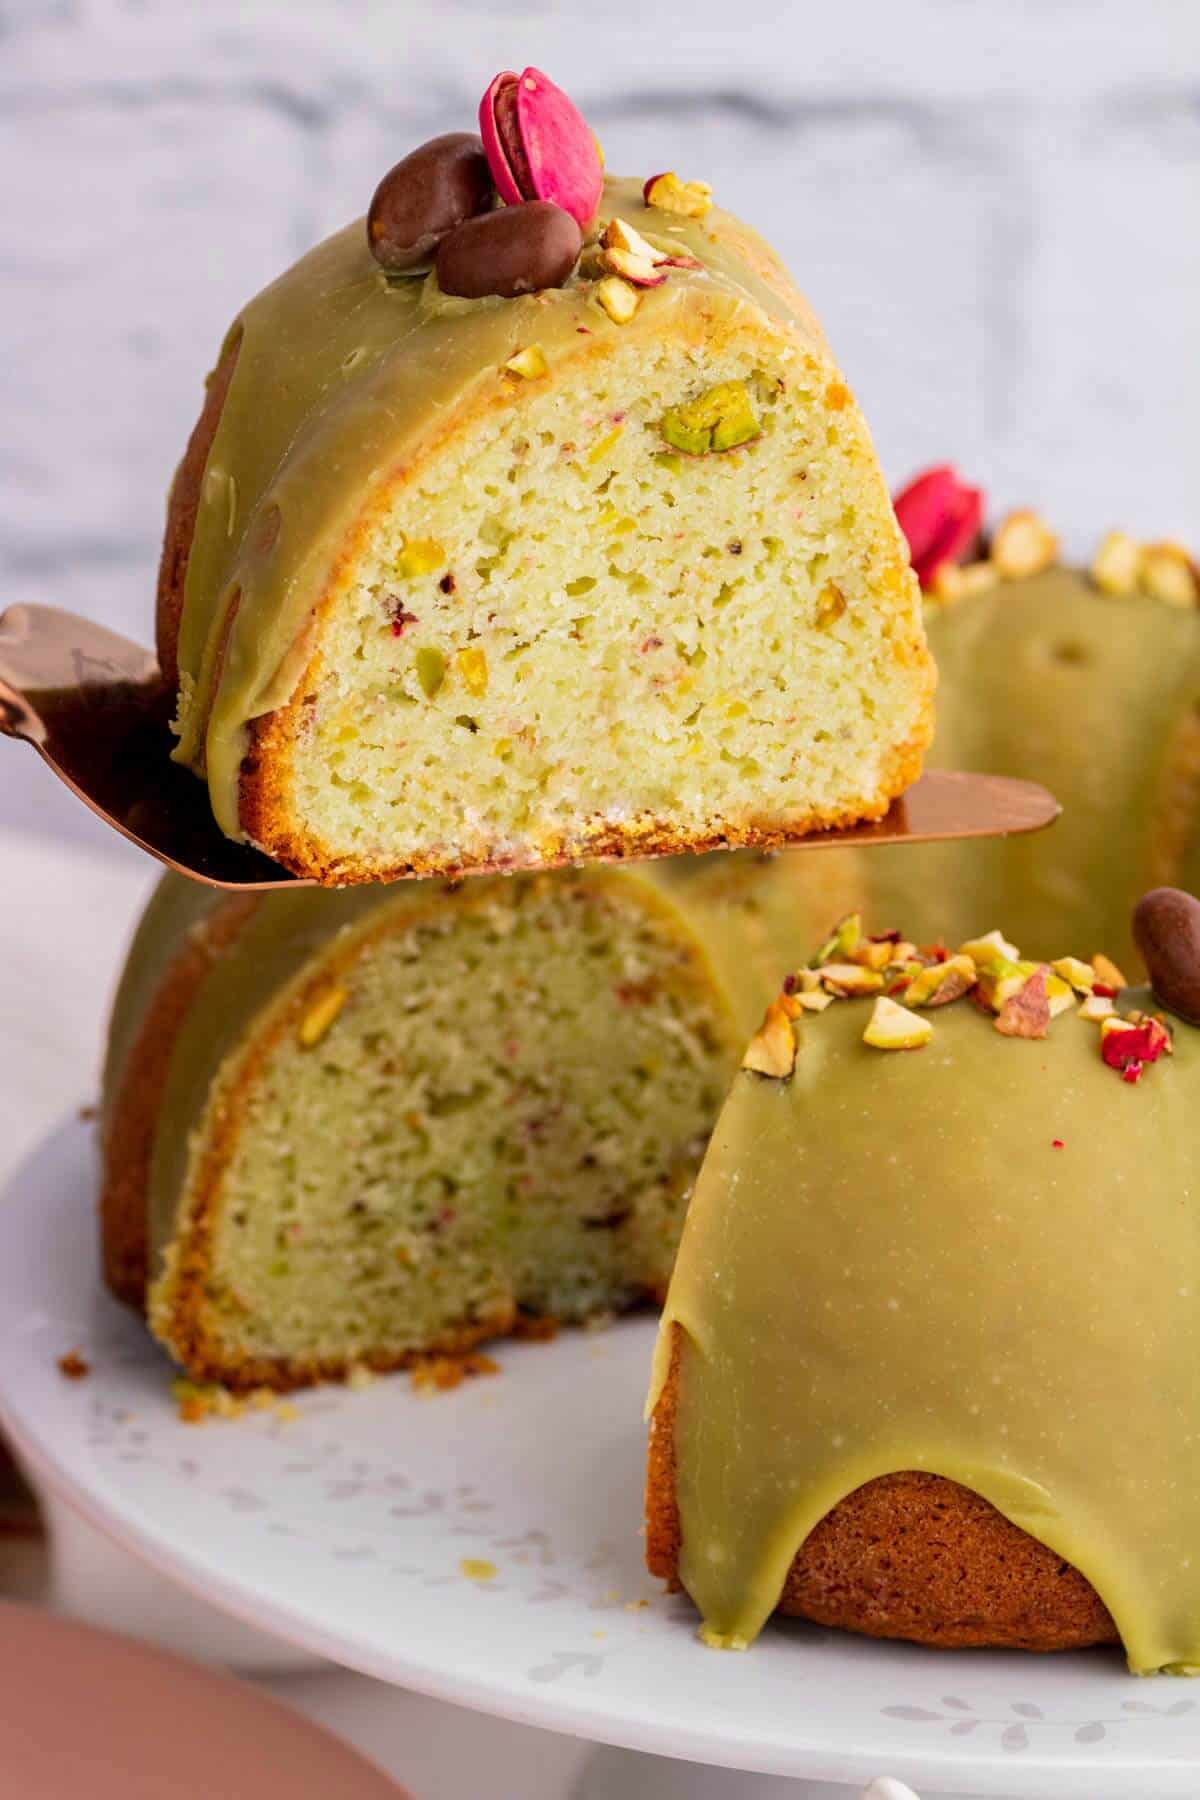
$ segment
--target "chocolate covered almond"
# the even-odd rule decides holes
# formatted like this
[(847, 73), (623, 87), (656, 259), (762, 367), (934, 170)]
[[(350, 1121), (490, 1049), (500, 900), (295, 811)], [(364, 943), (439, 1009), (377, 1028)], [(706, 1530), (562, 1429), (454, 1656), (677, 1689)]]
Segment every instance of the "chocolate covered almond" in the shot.
[(578, 261), (582, 243), (579, 226), (571, 215), (548, 201), (535, 201), (502, 208), (466, 221), (439, 243), (435, 265), (440, 288), (447, 294), (469, 298), (496, 296), (505, 298), (564, 285)]
[(367, 219), (368, 242), (373, 256), (386, 270), (400, 272), (428, 264), (440, 240), (463, 221), (484, 211), (491, 203), (494, 192), (491, 174), (481, 140), (473, 133), (456, 132), (433, 138), (397, 163), (381, 181), (372, 200)]

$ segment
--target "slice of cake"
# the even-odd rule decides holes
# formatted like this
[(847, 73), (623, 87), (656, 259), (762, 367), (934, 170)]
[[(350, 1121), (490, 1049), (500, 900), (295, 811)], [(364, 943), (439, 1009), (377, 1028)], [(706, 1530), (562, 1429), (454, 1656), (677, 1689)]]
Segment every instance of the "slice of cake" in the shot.
[(1200, 1328), (1194, 1099), (1200, 1066), (1200, 902), (1160, 889), (1139, 907), (1137, 932), (1155, 989), (1133, 990), (1104, 958), (1030, 961), (996, 929), (954, 948), (920, 948), (847, 919), (813, 961), (788, 980), (751, 1042), (715, 1130), (689, 1211), (655, 1354), (647, 1511), (649, 1568), (693, 1597), (711, 1643), (744, 1648), (776, 1610), (881, 1637), (1046, 1650), (1117, 1640), (1138, 1672), (1200, 1664), (1200, 1433)]
[(179, 690), (177, 756), (207, 780), (219, 826), (323, 884), (508, 869), (735, 845), (772, 845), (881, 812), (917, 774), (930, 729), (933, 669), (923, 641), (918, 590), (863, 420), (811, 312), (768, 247), (692, 181), (601, 181), (594, 141), (563, 95), (530, 70), (515, 91), (489, 92), (501, 131), (434, 139), (388, 174), (368, 217), (320, 245), (245, 307), (230, 329), (171, 497), (159, 593), (159, 659)]
[(777, 981), (795, 909), (799, 870), (748, 854), (618, 869), (329, 892), (310, 890), (230, 897), (168, 875), (150, 903), (130, 950), (113, 1012), (105, 1085), (101, 1216), (108, 1282), (123, 1299), (148, 1307), (155, 1332), (192, 1377), (234, 1387), (283, 1386), (459, 1349), (511, 1329), (527, 1317), (574, 1320), (665, 1293), (689, 1188), (743, 1038)]

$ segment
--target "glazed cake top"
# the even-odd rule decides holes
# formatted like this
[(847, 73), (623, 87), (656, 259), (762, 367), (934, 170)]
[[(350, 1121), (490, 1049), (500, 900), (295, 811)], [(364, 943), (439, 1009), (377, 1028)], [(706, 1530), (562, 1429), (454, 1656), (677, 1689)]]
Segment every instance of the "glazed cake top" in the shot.
[[(793, 1557), (812, 1528), (849, 1492), (886, 1473), (923, 1469), (965, 1484), (1081, 1571), (1109, 1606), (1136, 1671), (1200, 1664), (1200, 1433), (1200, 1326), (1194, 1133), (1200, 1033), (1142, 990), (1111, 991), (1120, 974), (1097, 964), (1022, 965), (992, 940), (974, 947), (975, 975), (954, 979), (952, 957), (899, 980), (851, 959), (912, 951), (844, 936), (774, 1006), (730, 1092), (694, 1193), (660, 1331), (650, 1408), (665, 1383), (676, 1326), (682, 1328), (675, 1447), (682, 1539), (681, 1575), (715, 1643), (745, 1645), (771, 1614)], [(893, 995), (874, 1017), (877, 995), (842, 997), (874, 972)], [(954, 1003), (938, 1004), (936, 980), (951, 981)], [(919, 978), (932, 994), (905, 1007)]]

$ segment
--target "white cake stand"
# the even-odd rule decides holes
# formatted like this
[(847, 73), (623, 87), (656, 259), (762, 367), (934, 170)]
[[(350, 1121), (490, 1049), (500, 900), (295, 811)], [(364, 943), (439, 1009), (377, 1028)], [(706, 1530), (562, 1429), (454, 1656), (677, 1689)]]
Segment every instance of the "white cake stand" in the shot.
[[(931, 1794), (1144, 1800), (1200, 1790), (1200, 1691), (1183, 1682), (1132, 1680), (1118, 1656), (1102, 1653), (1039, 1659), (997, 1653), (936, 1653), (789, 1625), (772, 1627), (747, 1656), (719, 1655), (698, 1644), (688, 1602), (663, 1596), (641, 1568), (638, 1530), (644, 1444), (640, 1413), (654, 1324), (634, 1319), (602, 1334), (566, 1333), (553, 1344), (504, 1346), (502, 1375), (425, 1399), (400, 1375), (358, 1394), (332, 1389), (301, 1396), (290, 1422), (266, 1412), (197, 1428), (180, 1424), (168, 1395), (170, 1371), (138, 1322), (101, 1292), (94, 1245), (94, 1172), (89, 1129), (72, 1120), (23, 1165), (0, 1202), (0, 1418), (41, 1488), (175, 1585), (254, 1629), (263, 1643), (329, 1659), (427, 1695), (597, 1742), (572, 1800), (619, 1794), (637, 1800), (798, 1800), (808, 1782), (864, 1785), (884, 1773)], [(56, 1360), (76, 1348), (91, 1366), (86, 1380), (64, 1380)]]

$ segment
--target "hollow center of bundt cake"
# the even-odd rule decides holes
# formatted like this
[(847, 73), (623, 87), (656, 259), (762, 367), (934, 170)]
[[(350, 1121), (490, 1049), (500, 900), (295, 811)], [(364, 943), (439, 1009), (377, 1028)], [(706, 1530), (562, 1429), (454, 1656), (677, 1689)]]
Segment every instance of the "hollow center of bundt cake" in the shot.
[(511, 1324), (517, 1308), (572, 1321), (665, 1290), (689, 1184), (718, 1105), (729, 1064), (728, 1023), (698, 947), (657, 907), (632, 903), (620, 877), (505, 882), (484, 901), (431, 909), (424, 919), (371, 936), (344, 967), (311, 979), (245, 1080), (230, 1159), (212, 1196), (212, 1251), (198, 1323), (214, 1371), (238, 1379), (259, 1359), (284, 1358), (294, 1366), (397, 1360), (412, 1351), (455, 1346)]
[[(384, 867), (434, 854), (442, 867), (531, 862), (585, 851), (657, 849), (832, 820), (868, 806), (921, 712), (925, 673), (916, 661), (906, 577), (861, 422), (844, 389), (813, 361), (781, 345), (776, 365), (764, 366), (765, 340), (729, 336), (717, 344), (629, 343), (560, 382), (522, 383), (517, 403), (489, 412), (420, 467), (374, 530), (326, 635), (292, 772), (294, 810), (329, 854)], [(741, 383), (757, 438), (728, 450), (688, 455), (664, 437), (664, 417), (724, 384)]]

